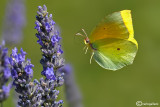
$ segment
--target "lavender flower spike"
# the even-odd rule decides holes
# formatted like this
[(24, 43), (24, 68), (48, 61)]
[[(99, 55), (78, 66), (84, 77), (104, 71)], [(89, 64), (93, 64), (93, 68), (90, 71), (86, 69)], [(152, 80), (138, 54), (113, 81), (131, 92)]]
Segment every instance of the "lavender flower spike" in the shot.
[(15, 86), (15, 90), (19, 95), (18, 105), (21, 107), (38, 107), (40, 104), (41, 99), (41, 95), (39, 93), (39, 88), (37, 84), (33, 82), (31, 82), (31, 80), (33, 76), (33, 71), (32, 69), (34, 66), (29, 59), (25, 60), (26, 52), (23, 51), (23, 49), (21, 49), (19, 55), (17, 48), (15, 48), (12, 50), (12, 54), (11, 54), (9, 59), (11, 67), (11, 72), (13, 80), (13, 85)]
[(68, 104), (69, 107), (83, 107), (82, 101), (82, 97), (78, 87), (75, 81), (74, 77), (74, 73), (72, 69), (71, 65), (68, 64), (66, 65), (62, 68), (61, 67), (60, 72), (64, 72), (65, 73), (64, 77), (65, 83), (64, 81), (65, 87), (65, 91), (66, 97)]
[(25, 6), (24, 4), (25, 0), (9, 0), (6, 8), (5, 17), (3, 25), (3, 32), (2, 36), (4, 40), (5, 40), (7, 44), (15, 44), (20, 43), (23, 37), (22, 31), (24, 27), (26, 22), (25, 13)]
[(4, 47), (5, 43), (3, 40), (2, 45), (0, 45), (0, 102), (2, 102), (6, 99), (8, 99), (6, 98), (10, 95), (9, 94), (11, 88), (11, 84), (10, 83), (8, 84), (10, 77), (11, 79), (11, 74), (9, 66), (8, 53), (8, 49)]
[(61, 107), (63, 102), (62, 100), (56, 101), (58, 96), (59, 91), (55, 89), (60, 86), (63, 85), (64, 81), (63, 77), (64, 73), (62, 73), (58, 72), (59, 69), (64, 66), (64, 60), (61, 56), (63, 52), (61, 48), (60, 41), (61, 38), (57, 29), (56, 28), (55, 23), (52, 19), (52, 14), (48, 14), (47, 9), (48, 8), (44, 5), (43, 7), (39, 6), (38, 9), (36, 19), (35, 25), (36, 23), (35, 29), (37, 29), (38, 33), (36, 33), (36, 36), (38, 39), (37, 43), (41, 45), (42, 57), (41, 61), (40, 61), (43, 67), (43, 71), (40, 73), (45, 76), (45, 79), (42, 78), (40, 81), (40, 84), (43, 90), (42, 98), (44, 102), (42, 105), (42, 106), (49, 107)]

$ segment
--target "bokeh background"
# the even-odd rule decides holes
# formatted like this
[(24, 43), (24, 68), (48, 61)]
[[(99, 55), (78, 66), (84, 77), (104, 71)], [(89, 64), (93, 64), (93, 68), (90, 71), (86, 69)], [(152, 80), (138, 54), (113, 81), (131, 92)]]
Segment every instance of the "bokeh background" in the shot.
[[(85, 107), (136, 107), (136, 102), (139, 101), (150, 103), (152, 102), (159, 103), (160, 107), (160, 1), (158, 0), (26, 0), (25, 4), (26, 6), (26, 16), (27, 20), (23, 35), (24, 37), (22, 42), (18, 45), (14, 45), (10, 46), (10, 51), (11, 48), (17, 46), (20, 50), (21, 46), (27, 53), (27, 57), (31, 59), (32, 63), (35, 65), (34, 70), (34, 78), (40, 78), (41, 76), (42, 67), (39, 62), (41, 58), (40, 46), (36, 43), (37, 39), (35, 36), (36, 30), (34, 29), (35, 23), (35, 17), (37, 9), (37, 6), (45, 4), (48, 8), (48, 12), (53, 14), (53, 18), (60, 28), (61, 32), (63, 52), (66, 63), (70, 63), (73, 67), (76, 81), (81, 91), (83, 98), (83, 103)], [(82, 39), (76, 39), (82, 37), (77, 37), (74, 40), (74, 35), (82, 28), (84, 28), (88, 34), (89, 34), (96, 24), (105, 16), (113, 12), (122, 10), (124, 9), (128, 9), (132, 10), (133, 24), (134, 29), (135, 33), (135, 38), (139, 44), (139, 49), (137, 55), (133, 64), (115, 72), (106, 70), (102, 68), (93, 60), (91, 65), (90, 63), (89, 65), (90, 53), (85, 55), (83, 50), (84, 44)], [(0, 34), (2, 34), (3, 23), (6, 5), (9, 0), (0, 0)], [(15, 107), (11, 95), (9, 100), (5, 101), (4, 107)], [(62, 87), (59, 98), (65, 100), (65, 95)], [(64, 101), (64, 107), (67, 107), (67, 102)]]

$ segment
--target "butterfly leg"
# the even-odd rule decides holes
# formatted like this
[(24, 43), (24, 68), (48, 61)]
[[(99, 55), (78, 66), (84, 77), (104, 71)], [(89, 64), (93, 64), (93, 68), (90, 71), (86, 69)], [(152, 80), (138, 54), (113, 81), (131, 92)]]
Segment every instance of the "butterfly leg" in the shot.
[(82, 49), (85, 50), (87, 46), (86, 46)]
[(85, 53), (86, 54), (87, 54), (88, 48), (87, 46)]
[(92, 52), (90, 60), (90, 65), (94, 54), (94, 52)]

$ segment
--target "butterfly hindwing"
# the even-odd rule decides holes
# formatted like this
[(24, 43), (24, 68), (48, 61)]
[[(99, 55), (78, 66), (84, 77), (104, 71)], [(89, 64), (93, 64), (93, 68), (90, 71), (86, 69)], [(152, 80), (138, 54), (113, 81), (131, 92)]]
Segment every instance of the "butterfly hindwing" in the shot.
[(94, 51), (94, 55), (93, 57), (98, 64), (102, 67), (106, 69), (113, 70), (117, 70), (127, 65), (133, 64), (132, 63), (135, 57), (137, 52), (137, 48), (136, 44), (133, 43), (133, 42), (123, 39), (112, 38), (109, 38), (105, 39), (98, 40), (94, 43), (93, 44), (94, 48), (98, 49)]

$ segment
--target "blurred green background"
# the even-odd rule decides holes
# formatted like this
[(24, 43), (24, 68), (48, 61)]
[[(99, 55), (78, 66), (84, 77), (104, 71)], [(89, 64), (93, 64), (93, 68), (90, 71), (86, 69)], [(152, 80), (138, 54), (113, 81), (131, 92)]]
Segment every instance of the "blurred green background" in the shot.
[[(152, 102), (159, 103), (160, 107), (160, 1), (158, 0), (26, 0), (27, 25), (24, 30), (24, 38), (21, 44), (17, 45), (19, 49), (21, 47), (28, 53), (26, 57), (31, 58), (32, 63), (35, 65), (34, 70), (34, 78), (41, 78), (40, 72), (42, 71), (42, 67), (39, 62), (41, 58), (41, 51), (39, 50), (40, 46), (36, 43), (37, 39), (35, 36), (36, 31), (34, 28), (35, 24), (35, 17), (37, 9), (37, 6), (45, 4), (48, 8), (48, 12), (53, 14), (53, 19), (59, 26), (61, 30), (62, 42), (62, 47), (64, 51), (64, 57), (67, 63), (69, 63), (73, 65), (76, 80), (79, 87), (83, 96), (83, 103), (85, 107), (136, 107), (136, 102), (139, 101), (150, 103)], [(92, 61), (92, 64), (89, 64), (90, 54), (85, 55), (83, 50), (84, 44), (82, 40), (78, 41), (74, 39), (74, 35), (82, 28), (84, 28), (88, 34), (89, 34), (94, 27), (104, 16), (113, 12), (122, 10), (125, 9), (132, 9), (133, 25), (135, 33), (135, 38), (139, 44), (139, 49), (137, 55), (133, 64), (115, 72), (106, 70), (102, 68), (94, 61)], [(0, 35), (2, 31), (2, 23), (4, 18), (5, 8), (6, 4), (8, 0), (0, 0)], [(11, 98), (5, 102), (4, 107), (14, 107)], [(61, 93), (59, 97), (65, 100), (64, 93)], [(63, 107), (67, 107), (66, 100)], [(63, 92), (63, 88), (59, 91)]]

